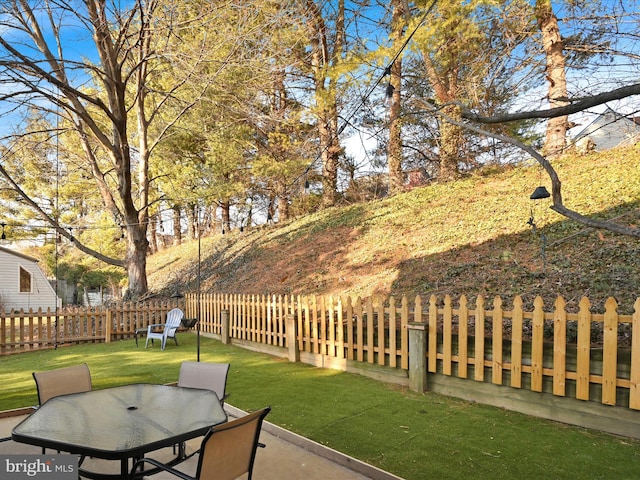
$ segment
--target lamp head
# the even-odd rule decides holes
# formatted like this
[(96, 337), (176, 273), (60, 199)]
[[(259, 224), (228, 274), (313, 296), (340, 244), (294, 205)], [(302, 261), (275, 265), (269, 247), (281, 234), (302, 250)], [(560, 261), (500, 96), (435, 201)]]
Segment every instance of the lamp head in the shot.
[(545, 186), (538, 186), (531, 195), (530, 198), (532, 200), (536, 200), (541, 199), (548, 198), (551, 196)]

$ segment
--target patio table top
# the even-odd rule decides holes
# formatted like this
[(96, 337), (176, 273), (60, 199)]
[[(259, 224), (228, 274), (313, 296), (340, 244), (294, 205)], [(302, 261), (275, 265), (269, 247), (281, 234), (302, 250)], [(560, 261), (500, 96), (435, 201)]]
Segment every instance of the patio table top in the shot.
[[(264, 422), (260, 440), (267, 447), (258, 449), (253, 475), (253, 480), (281, 480), (285, 478), (289, 480), (326, 480), (326, 478), (338, 478), (342, 480), (402, 480), (401, 478), (305, 438), (268, 422)], [(42, 450), (38, 447), (9, 441), (0, 442), (0, 455), (11, 454), (40, 454)], [(121, 470), (119, 462), (88, 458), (83, 465), (107, 473), (115, 473)], [(0, 418), (0, 438), (10, 437), (12, 428), (27, 417), (24, 415)], [(168, 459), (173, 455), (172, 448), (148, 455), (161, 460)], [(230, 418), (242, 416), (244, 412), (230, 405), (225, 405), (225, 409)], [(187, 452), (197, 449), (200, 443), (200, 438), (187, 442)], [(162, 473), (148, 478), (155, 480), (163, 480)]]

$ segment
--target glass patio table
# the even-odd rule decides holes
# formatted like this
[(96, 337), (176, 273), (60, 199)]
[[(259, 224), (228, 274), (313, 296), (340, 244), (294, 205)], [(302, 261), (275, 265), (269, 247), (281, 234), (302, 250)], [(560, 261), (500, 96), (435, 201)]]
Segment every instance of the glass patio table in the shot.
[[(127, 478), (129, 470), (129, 461), (143, 457), (145, 453), (182, 443), (190, 439), (203, 435), (213, 426), (226, 422), (227, 417), (214, 391), (151, 384), (134, 384), (55, 397), (47, 401), (13, 429), (12, 436), (13, 441), (44, 447), (82, 456), (121, 461), (120, 475), (112, 475), (80, 469), (80, 476), (94, 479), (111, 478)], [(179, 463), (183, 457), (180, 451), (172, 463)], [(140, 472), (141, 476), (150, 472)]]

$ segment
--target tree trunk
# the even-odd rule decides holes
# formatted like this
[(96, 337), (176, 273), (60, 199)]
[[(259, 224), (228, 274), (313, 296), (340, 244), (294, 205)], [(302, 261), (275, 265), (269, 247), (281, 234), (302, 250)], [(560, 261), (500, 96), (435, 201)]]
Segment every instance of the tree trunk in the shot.
[(322, 182), (323, 186), (322, 205), (326, 207), (335, 205), (338, 199), (337, 188), (337, 176), (339, 160), (342, 150), (339, 144), (338, 130), (337, 98), (336, 85), (331, 80), (328, 74), (331, 67), (336, 65), (344, 45), (344, 0), (338, 0), (338, 14), (336, 20), (335, 42), (332, 49), (330, 49), (326, 26), (321, 9), (315, 1), (307, 0), (307, 7), (309, 14), (307, 25), (310, 38), (311, 50), (311, 66), (313, 73), (316, 113), (322, 164)]
[[(462, 128), (445, 120), (440, 120), (440, 169), (439, 178), (444, 181), (454, 180), (459, 177), (459, 163), (461, 158), (465, 140)], [(460, 121), (460, 109), (454, 105), (449, 105), (443, 108), (443, 113), (447, 116), (457, 121)]]
[(286, 184), (281, 184), (277, 186), (278, 190), (276, 194), (278, 201), (278, 208), (279, 222), (286, 222), (290, 217), (290, 211), (289, 196), (287, 193), (287, 188)]
[(154, 254), (159, 251), (157, 239), (158, 225), (158, 217), (154, 215), (154, 216), (150, 217), (149, 222), (150, 230), (149, 228), (150, 254)]
[[(323, 207), (329, 207), (335, 205), (338, 199), (337, 188), (337, 176), (339, 160), (341, 149), (338, 143), (337, 131), (337, 116), (328, 112), (324, 114), (319, 126), (319, 130), (320, 148), (322, 148), (321, 158), (322, 160), (322, 182), (323, 186), (322, 203)], [(331, 110), (335, 111), (335, 107)]]
[(181, 220), (181, 211), (180, 207), (176, 205), (172, 208), (173, 214), (173, 245), (179, 245), (182, 243)]
[[(390, 79), (387, 95), (387, 100), (391, 102), (389, 109), (389, 133), (388, 156), (389, 184), (389, 190), (390, 194), (398, 193), (403, 189), (404, 181), (402, 167), (402, 148), (401, 125), (400, 115), (401, 110), (402, 60), (399, 56), (391, 66)], [(398, 49), (401, 45), (405, 24), (406, 13), (403, 0), (393, 0), (392, 29), (391, 36), (394, 47)]]
[[(453, 180), (459, 177), (459, 165), (466, 140), (462, 128), (443, 119), (439, 120), (439, 179), (446, 181)], [(427, 75), (434, 90), (435, 95), (440, 105), (446, 105), (441, 112), (455, 121), (460, 120), (461, 116), (460, 107), (446, 104), (456, 101), (458, 92), (457, 79), (457, 67), (452, 67), (451, 71), (439, 74), (426, 51), (423, 55)]]
[(222, 228), (224, 232), (229, 232), (231, 227), (230, 214), (230, 201), (226, 200), (220, 203), (221, 212), (222, 216)]
[(269, 199), (267, 209), (267, 223), (273, 223), (275, 215), (276, 206), (276, 196), (273, 192), (269, 194)]
[[(536, 18), (541, 32), (543, 48), (546, 56), (546, 77), (549, 84), (548, 93), (550, 108), (554, 108), (566, 106), (568, 97), (565, 67), (564, 44), (559, 31), (558, 21), (553, 11), (550, 0), (537, 0), (535, 10)], [(566, 136), (569, 125), (567, 115), (549, 119), (547, 124), (544, 154), (548, 156), (554, 156), (562, 153), (566, 147)]]
[(146, 262), (149, 245), (146, 234), (147, 230), (147, 225), (136, 225), (128, 225), (126, 229), (128, 238), (127, 245), (127, 250), (125, 264), (128, 274), (128, 289), (126, 295), (126, 299), (131, 300), (135, 300), (142, 294), (147, 292), (148, 288), (146, 270)]

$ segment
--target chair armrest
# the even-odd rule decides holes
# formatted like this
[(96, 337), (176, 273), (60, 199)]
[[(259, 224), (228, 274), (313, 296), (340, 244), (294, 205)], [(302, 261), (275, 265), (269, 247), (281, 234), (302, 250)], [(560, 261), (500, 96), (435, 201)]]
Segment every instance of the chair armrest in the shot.
[(130, 472), (130, 478), (135, 478), (135, 472), (139, 466), (146, 462), (151, 464), (158, 468), (185, 480), (196, 480), (195, 477), (192, 477), (182, 472), (160, 462), (151, 458), (145, 458), (143, 457), (136, 461), (133, 466)]
[(159, 328), (164, 326), (164, 324), (149, 324), (147, 328), (147, 332), (150, 332), (156, 328)]

